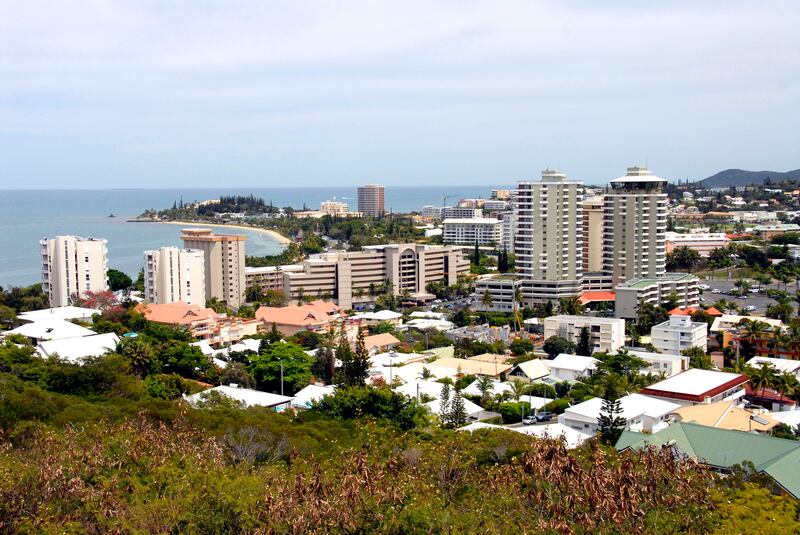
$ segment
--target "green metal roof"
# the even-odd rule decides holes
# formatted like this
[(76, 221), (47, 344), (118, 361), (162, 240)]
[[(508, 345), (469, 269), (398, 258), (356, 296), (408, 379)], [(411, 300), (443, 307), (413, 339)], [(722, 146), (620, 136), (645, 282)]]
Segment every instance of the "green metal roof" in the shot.
[(617, 449), (639, 449), (649, 446), (660, 446), (671, 444), (689, 456), (709, 465), (726, 469), (746, 461), (752, 462), (758, 472), (764, 472), (773, 478), (785, 489), (796, 497), (800, 497), (800, 442), (752, 433), (714, 428), (687, 422), (678, 422), (654, 434), (646, 435), (625, 431), (616, 444)]

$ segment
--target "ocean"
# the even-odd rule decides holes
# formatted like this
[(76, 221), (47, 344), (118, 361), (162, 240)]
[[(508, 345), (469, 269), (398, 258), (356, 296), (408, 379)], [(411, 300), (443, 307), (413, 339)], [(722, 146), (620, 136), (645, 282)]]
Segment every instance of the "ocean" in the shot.
[[(134, 278), (143, 264), (143, 251), (164, 246), (180, 246), (180, 227), (176, 225), (125, 222), (150, 208), (162, 209), (182, 200), (188, 202), (217, 198), (221, 195), (256, 195), (277, 206), (317, 209), (322, 201), (335, 198), (349, 203), (351, 209), (356, 209), (356, 187), (336, 187), (332, 188), (253, 188), (68, 190), (0, 190), (0, 283), (2, 287), (28, 285), (41, 281), (39, 242), (42, 238), (69, 234), (87, 237), (104, 238), (108, 240), (109, 267), (121, 270)], [(443, 194), (453, 195), (448, 204), (467, 197), (489, 197), (491, 189), (511, 186), (472, 186), (386, 187), (386, 208), (395, 212), (418, 211), (423, 205), (441, 205)], [(247, 234), (246, 250), (248, 255), (258, 256), (276, 254), (282, 250), (282, 246), (269, 236), (259, 232), (229, 229), (225, 232)]]

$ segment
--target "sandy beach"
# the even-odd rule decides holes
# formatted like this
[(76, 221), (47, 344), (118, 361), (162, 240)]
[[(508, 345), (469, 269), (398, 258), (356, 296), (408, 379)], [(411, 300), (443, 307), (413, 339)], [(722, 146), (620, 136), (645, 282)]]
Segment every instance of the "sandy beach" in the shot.
[(292, 242), (292, 240), (274, 230), (256, 227), (242, 225), (198, 222), (184, 221), (152, 221), (152, 223), (164, 224), (168, 224), (197, 227), (218, 227), (253, 231), (265, 234), (270, 236), (282, 245), (286, 245)]

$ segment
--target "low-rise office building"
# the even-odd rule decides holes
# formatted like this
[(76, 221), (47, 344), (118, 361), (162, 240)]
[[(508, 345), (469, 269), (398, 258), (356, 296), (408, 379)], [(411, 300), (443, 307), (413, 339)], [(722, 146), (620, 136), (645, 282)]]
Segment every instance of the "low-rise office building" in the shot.
[(689, 316), (672, 316), (666, 321), (651, 328), (651, 342), (661, 353), (674, 354), (679, 354), (684, 350), (694, 347), (699, 347), (705, 352), (707, 348), (707, 340), (708, 326), (706, 322), (693, 322)]
[[(473, 295), (473, 308), (478, 311), (488, 311), (511, 312), (515, 311), (515, 300), (518, 292), (522, 285), (522, 281), (512, 274), (501, 274), (482, 278), (477, 281), (475, 287), (475, 292)], [(516, 307), (522, 307), (522, 304), (516, 303)]]
[(665, 236), (666, 252), (669, 253), (678, 247), (685, 247), (691, 250), (697, 251), (702, 257), (708, 257), (711, 252), (715, 249), (727, 245), (730, 240), (725, 233), (695, 233), (683, 234), (671, 231), (666, 231)]
[(681, 373), (651, 385), (641, 390), (641, 394), (668, 400), (684, 405), (691, 405), (739, 399), (745, 396), (745, 385), (748, 381), (747, 376), (739, 374), (691, 368)]
[(544, 318), (544, 335), (545, 339), (555, 336), (559, 336), (577, 344), (579, 341), (582, 328), (586, 327), (589, 333), (590, 344), (594, 352), (614, 352), (623, 346), (625, 341), (625, 321), (617, 318), (608, 318), (584, 316), (558, 315)]
[(633, 279), (615, 287), (615, 314), (617, 318), (630, 319), (637, 319), (639, 306), (645, 303), (650, 303), (656, 306), (668, 300), (669, 296), (674, 293), (678, 298), (677, 306), (686, 307), (695, 307), (699, 305), (700, 290), (698, 277), (690, 274), (680, 273), (668, 273), (660, 277), (641, 279)]
[(502, 237), (502, 230), (503, 224), (501, 220), (489, 218), (456, 218), (443, 220), (443, 243), (460, 244), (497, 245), (501, 243)]
[(313, 256), (303, 262), (302, 270), (284, 272), (284, 293), (290, 302), (300, 302), (308, 298), (330, 298), (344, 309), (350, 309), (359, 304), (374, 302), (377, 296), (384, 292), (388, 283), (388, 291), (397, 296), (407, 296), (412, 299), (426, 300), (435, 298), (425, 290), (429, 283), (441, 281), (448, 285), (455, 285), (459, 275), (469, 272), (469, 263), (457, 248), (446, 246), (435, 246), (415, 244), (393, 244), (365, 247), (360, 251), (337, 251)]

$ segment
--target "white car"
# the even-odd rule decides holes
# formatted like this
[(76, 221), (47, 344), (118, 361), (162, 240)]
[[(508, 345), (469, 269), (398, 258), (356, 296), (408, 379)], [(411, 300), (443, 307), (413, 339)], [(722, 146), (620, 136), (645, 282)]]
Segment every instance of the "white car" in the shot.
[(711, 290), (712, 295), (713, 294), (720, 294), (722, 290), (715, 288)]
[(755, 311), (757, 308), (758, 307), (751, 305), (749, 305), (745, 307), (745, 309), (746, 311), (751, 312)]
[(706, 284), (700, 284), (699, 287), (700, 289), (705, 290), (709, 290), (711, 288), (710, 285)]

